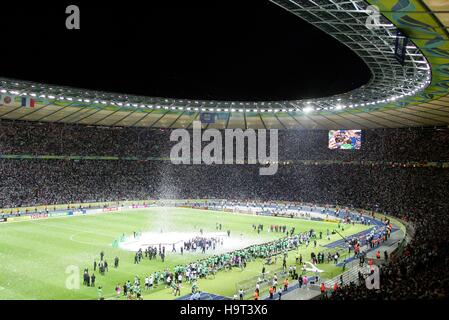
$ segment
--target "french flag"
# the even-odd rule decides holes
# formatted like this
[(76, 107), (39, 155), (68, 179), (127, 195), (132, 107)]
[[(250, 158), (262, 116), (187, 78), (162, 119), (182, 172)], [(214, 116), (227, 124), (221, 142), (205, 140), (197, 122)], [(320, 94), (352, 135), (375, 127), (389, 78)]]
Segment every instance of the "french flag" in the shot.
[(27, 97), (22, 97), (21, 102), (21, 106), (23, 107), (27, 107), (34, 108), (35, 106), (35, 100), (31, 98)]

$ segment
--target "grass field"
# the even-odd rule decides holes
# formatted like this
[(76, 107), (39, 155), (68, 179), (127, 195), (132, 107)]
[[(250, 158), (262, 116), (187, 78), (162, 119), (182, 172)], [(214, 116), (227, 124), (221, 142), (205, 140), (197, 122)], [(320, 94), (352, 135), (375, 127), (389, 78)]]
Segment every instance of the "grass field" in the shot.
[[(267, 226), (272, 224), (285, 225), (296, 228), (296, 233), (313, 229), (317, 232), (336, 229), (336, 223), (271, 217), (244, 215), (210, 211), (179, 208), (152, 208), (148, 209), (123, 211), (112, 213), (7, 223), (0, 224), (0, 299), (97, 299), (97, 289), (81, 286), (76, 290), (66, 289), (67, 267), (74, 266), (79, 268), (80, 283), (82, 280), (82, 270), (87, 267), (92, 271), (94, 258), (99, 259), (99, 253), (103, 250), (111, 267), (104, 277), (96, 273), (97, 279), (96, 284), (102, 286), (105, 297), (114, 297), (114, 287), (118, 284), (122, 285), (127, 280), (133, 281), (135, 275), (139, 275), (142, 280), (146, 274), (204, 258), (204, 254), (172, 254), (167, 246), (168, 255), (164, 264), (159, 259), (150, 261), (145, 259), (138, 265), (134, 264), (134, 253), (119, 249), (112, 248), (112, 241), (123, 233), (129, 235), (138, 230), (145, 232), (154, 231), (193, 232), (202, 229), (206, 232), (215, 232), (216, 223), (221, 223), (224, 230), (231, 230), (231, 237), (238, 237), (242, 234), (246, 239), (262, 237), (264, 242), (282, 237), (282, 233), (270, 233), (265, 231), (259, 235), (252, 229), (252, 225), (261, 223)], [(263, 263), (261, 259), (248, 263), (247, 268), (242, 271), (236, 268), (231, 271), (220, 271), (214, 279), (203, 279), (199, 281), (199, 290), (231, 297), (235, 292), (237, 283), (258, 275), (261, 271)], [(160, 287), (150, 292), (144, 292), (144, 299), (173, 299), (170, 290)], [(325, 271), (321, 277), (329, 278), (339, 274), (342, 269), (330, 263), (318, 266)], [(310, 253), (325, 250), (311, 246), (307, 249), (302, 245), (299, 251), (307, 262), (310, 257)], [(347, 236), (365, 230), (365, 225), (347, 226), (343, 234)], [(339, 235), (332, 235), (331, 240), (318, 240), (318, 247), (340, 239)], [(114, 256), (120, 257), (120, 265), (117, 270), (112, 267)], [(280, 269), (282, 262), (280, 258), (278, 264), (268, 266), (267, 270)], [(289, 253), (288, 264), (294, 264), (295, 252)], [(181, 289), (181, 296), (190, 292), (190, 285)]]

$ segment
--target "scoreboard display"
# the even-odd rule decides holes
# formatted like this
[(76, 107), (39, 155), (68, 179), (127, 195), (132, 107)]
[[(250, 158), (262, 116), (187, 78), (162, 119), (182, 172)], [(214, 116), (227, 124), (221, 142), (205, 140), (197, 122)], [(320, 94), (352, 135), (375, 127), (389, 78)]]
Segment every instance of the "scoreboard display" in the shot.
[(329, 138), (328, 145), (329, 149), (344, 149), (348, 150), (349, 149), (356, 150), (361, 149), (361, 138), (362, 134), (361, 130), (329, 130)]

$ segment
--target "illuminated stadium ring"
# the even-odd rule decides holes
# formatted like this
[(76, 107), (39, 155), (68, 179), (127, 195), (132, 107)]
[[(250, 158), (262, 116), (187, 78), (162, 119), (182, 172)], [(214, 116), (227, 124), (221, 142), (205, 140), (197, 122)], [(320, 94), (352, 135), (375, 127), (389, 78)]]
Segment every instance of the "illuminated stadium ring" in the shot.
[[(353, 50), (370, 68), (372, 77), (369, 83), (349, 92), (325, 98), (300, 100), (255, 102), (176, 99), (149, 97), (93, 91), (0, 78), (0, 93), (18, 96), (14, 102), (14, 106), (21, 103), (22, 98), (32, 99), (37, 107), (47, 108), (48, 112), (40, 112), (28, 117), (28, 111), (17, 112), (12, 108), (0, 113), (0, 118), (63, 122), (76, 122), (94, 125), (159, 127), (168, 128), (191, 127), (193, 121), (199, 118), (200, 112), (212, 112), (218, 114), (216, 122), (209, 127), (230, 128), (329, 129), (415, 126), (449, 124), (449, 115), (446, 110), (435, 112), (427, 110), (435, 103), (439, 111), (449, 105), (449, 100), (441, 97), (448, 95), (449, 81), (449, 35), (447, 28), (428, 6), (433, 10), (439, 6), (449, 6), (436, 0), (425, 0), (425, 5), (419, 0), (394, 1), (386, 0), (318, 0), (314, 1), (296, 0), (270, 0), (276, 4), (323, 30)], [(406, 46), (404, 64), (395, 58), (396, 40), (405, 38), (397, 34), (398, 29), (410, 40)], [(92, 112), (79, 112), (80, 117), (62, 116), (64, 110), (87, 109)], [(382, 13), (372, 20), (377, 13), (368, 5), (375, 5)], [(422, 109), (410, 109), (413, 105)], [(397, 115), (396, 111), (407, 111)]]

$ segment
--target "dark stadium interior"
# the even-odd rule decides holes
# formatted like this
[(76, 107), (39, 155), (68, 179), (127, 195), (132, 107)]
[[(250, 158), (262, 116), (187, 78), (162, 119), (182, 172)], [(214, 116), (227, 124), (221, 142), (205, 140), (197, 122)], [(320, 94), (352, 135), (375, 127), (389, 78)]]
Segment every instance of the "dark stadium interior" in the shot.
[[(364, 62), (353, 52), (335, 39), (269, 1), (241, 1), (235, 0), (223, 2), (197, 1), (176, 3), (161, 1), (128, 1), (127, 7), (119, 3), (97, 1), (80, 3), (82, 29), (77, 32), (65, 29), (65, 0), (51, 6), (43, 6), (43, 2), (26, 4), (27, 10), (20, 10), (20, 2), (2, 4), (2, 12), (9, 12), (0, 19), (0, 29), (13, 38), (23, 39), (26, 48), (9, 49), (3, 46), (0, 62), (0, 76), (9, 78), (112, 92), (174, 98), (237, 100), (280, 100), (319, 97), (345, 92), (358, 87), (369, 81), (371, 74)], [(20, 24), (12, 23), (16, 19), (20, 19)]]

